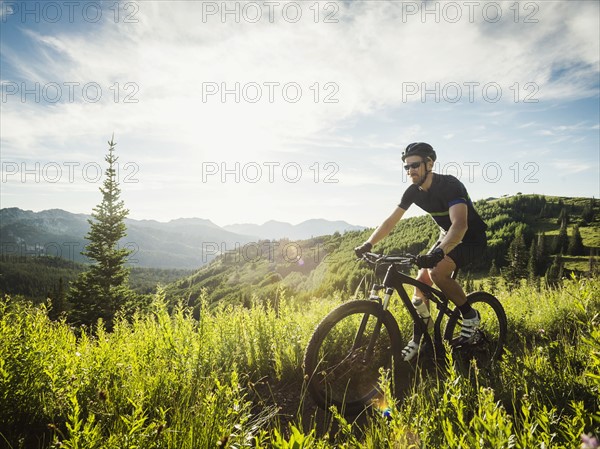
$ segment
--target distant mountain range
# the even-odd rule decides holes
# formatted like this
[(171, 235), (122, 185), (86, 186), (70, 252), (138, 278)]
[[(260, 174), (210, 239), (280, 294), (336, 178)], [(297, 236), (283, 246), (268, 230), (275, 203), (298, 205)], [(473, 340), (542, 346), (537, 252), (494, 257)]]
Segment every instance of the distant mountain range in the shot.
[[(129, 260), (132, 265), (136, 266), (162, 268), (196, 268), (209, 262), (220, 253), (257, 240), (288, 238), (292, 240), (298, 240), (352, 230), (359, 230), (365, 228), (350, 225), (344, 221), (309, 220), (294, 226), (288, 223), (269, 221), (262, 225), (240, 224), (221, 227), (206, 219), (194, 218), (180, 218), (165, 223), (152, 220), (140, 220), (126, 219), (127, 236), (120, 244), (133, 250)], [(17, 208), (5, 208), (0, 210), (0, 253), (19, 256), (32, 255), (52, 255), (79, 262), (86, 262), (85, 257), (80, 254), (87, 243), (85, 237), (89, 230), (89, 215), (72, 213), (59, 209), (54, 209), (38, 212), (27, 211)]]
[(311, 219), (295, 225), (289, 223), (270, 220), (261, 225), (251, 224), (236, 224), (223, 226), (223, 229), (236, 233), (254, 236), (262, 239), (277, 240), (285, 238), (292, 240), (302, 240), (323, 235), (330, 235), (336, 232), (357, 231), (365, 229), (365, 227), (351, 225), (344, 221), (330, 221), (322, 219)]

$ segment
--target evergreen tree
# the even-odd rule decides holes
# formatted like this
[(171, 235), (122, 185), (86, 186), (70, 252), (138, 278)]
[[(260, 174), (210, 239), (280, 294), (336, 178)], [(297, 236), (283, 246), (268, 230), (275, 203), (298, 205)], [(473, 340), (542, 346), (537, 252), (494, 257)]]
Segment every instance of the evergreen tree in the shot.
[(497, 268), (495, 259), (492, 259), (491, 265), (488, 276), (493, 277), (499, 276), (498, 275), (499, 273), (498, 268)]
[(535, 239), (532, 240), (529, 251), (528, 264), (527, 266), (528, 278), (529, 283), (533, 285), (535, 283), (537, 276), (537, 244)]
[(566, 207), (563, 207), (558, 217), (557, 222), (561, 227), (566, 227), (569, 223), (569, 216)]
[(486, 289), (489, 293), (493, 295), (496, 293), (497, 287), (497, 278), (495, 277), (490, 277), (488, 280), (488, 285)]
[(543, 276), (545, 273), (549, 264), (549, 255), (547, 239), (545, 233), (543, 233), (538, 236), (536, 256), (536, 275)]
[(118, 241), (126, 235), (126, 228), (124, 220), (129, 213), (120, 197), (120, 190), (117, 178), (116, 167), (117, 158), (114, 153), (114, 136), (109, 143), (109, 151), (104, 160), (108, 163), (103, 185), (100, 189), (102, 196), (102, 202), (93, 209), (92, 216), (94, 220), (88, 220), (91, 229), (86, 237), (89, 242), (82, 254), (94, 262), (87, 271), (83, 272), (73, 284), (69, 293), (69, 300), (72, 304), (71, 320), (78, 324), (93, 325), (100, 317), (105, 322), (107, 329), (111, 330), (116, 312), (128, 306), (128, 302), (133, 301), (134, 295), (128, 286), (129, 269), (125, 267), (126, 260), (131, 251), (125, 248), (118, 249)]
[(562, 277), (563, 271), (563, 264), (561, 256), (557, 254), (554, 257), (552, 265), (548, 269), (545, 276), (548, 285), (557, 285)]
[(463, 279), (463, 288), (466, 293), (473, 292), (474, 290), (474, 284), (470, 273), (467, 273), (465, 277)]
[(594, 198), (592, 198), (589, 203), (585, 206), (582, 213), (582, 217), (586, 224), (590, 224), (593, 221), (594, 217)]
[(476, 290), (475, 285), (473, 280), (469, 275), (469, 280), (467, 284), (467, 291), (469, 292), (473, 292)]
[(553, 253), (558, 254), (563, 254), (567, 252), (569, 241), (567, 231), (566, 223), (567, 222), (563, 221), (563, 226), (562, 224), (557, 237), (556, 237), (554, 245), (554, 249)]
[(576, 256), (584, 255), (584, 247), (581, 235), (579, 230), (579, 226), (575, 225), (573, 228), (572, 234), (569, 240), (568, 249), (568, 254)]
[(594, 276), (598, 274), (598, 266), (596, 256), (597, 258), (597, 251), (594, 247), (590, 250), (589, 265), (589, 272), (590, 276)]
[(508, 285), (513, 286), (519, 283), (520, 279), (527, 278), (528, 255), (523, 234), (519, 233), (510, 244), (508, 252), (508, 266), (503, 271), (503, 275)]
[(55, 290), (51, 298), (51, 308), (48, 313), (49, 318), (53, 320), (59, 319), (62, 313), (66, 312), (65, 299), (64, 285), (62, 276), (60, 277), (58, 282), (58, 286)]

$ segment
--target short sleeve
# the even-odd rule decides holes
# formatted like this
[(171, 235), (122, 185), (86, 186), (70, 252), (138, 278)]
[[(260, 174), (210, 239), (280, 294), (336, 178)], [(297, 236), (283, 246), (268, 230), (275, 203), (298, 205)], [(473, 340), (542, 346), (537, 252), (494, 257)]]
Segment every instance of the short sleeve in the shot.
[(418, 189), (419, 188), (415, 185), (410, 185), (406, 190), (403, 195), (401, 201), (398, 206), (399, 207), (405, 210), (406, 210), (414, 203), (416, 194)]
[(466, 189), (462, 183), (458, 179), (454, 177), (449, 177), (446, 184), (442, 190), (444, 198), (446, 202), (448, 209), (454, 205), (459, 204), (468, 204), (468, 195)]

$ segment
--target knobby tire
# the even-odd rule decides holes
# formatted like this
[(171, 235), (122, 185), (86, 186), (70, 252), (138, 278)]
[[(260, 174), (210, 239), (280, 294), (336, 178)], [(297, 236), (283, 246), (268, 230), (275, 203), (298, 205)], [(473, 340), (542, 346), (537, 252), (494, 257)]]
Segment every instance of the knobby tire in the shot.
[[(475, 292), (467, 295), (468, 302), (481, 313), (481, 327), (478, 331), (478, 341), (471, 345), (453, 346), (453, 352), (454, 360), (462, 367), (468, 367), (474, 364), (480, 369), (487, 369), (501, 358), (506, 341), (507, 333), (507, 320), (505, 312), (499, 300), (491, 294), (484, 292)], [(461, 329), (461, 314), (457, 308), (449, 318), (444, 333), (444, 339), (452, 343), (456, 341)]]
[[(381, 397), (379, 385), (382, 372), (391, 373), (391, 379), (396, 371), (394, 364), (399, 363), (402, 344), (401, 337), (397, 322), (389, 311), (384, 311), (379, 302), (366, 300), (355, 300), (340, 305), (326, 316), (317, 327), (310, 340), (305, 353), (304, 367), (308, 382), (308, 390), (318, 406), (324, 409), (334, 406), (344, 413), (358, 413), (366, 407), (378, 401)], [(364, 317), (368, 317), (362, 333), (357, 343), (356, 334), (364, 321)], [(372, 338), (373, 332), (379, 332), (376, 341)]]

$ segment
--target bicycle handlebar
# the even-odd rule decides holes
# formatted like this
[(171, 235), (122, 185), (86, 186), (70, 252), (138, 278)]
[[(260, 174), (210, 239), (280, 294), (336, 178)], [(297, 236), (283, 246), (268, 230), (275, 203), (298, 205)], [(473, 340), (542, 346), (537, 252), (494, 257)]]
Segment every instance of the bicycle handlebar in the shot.
[(362, 259), (363, 260), (372, 265), (383, 264), (406, 265), (411, 265), (416, 264), (416, 256), (409, 254), (404, 255), (400, 256), (391, 256), (389, 255), (367, 252), (363, 254)]

